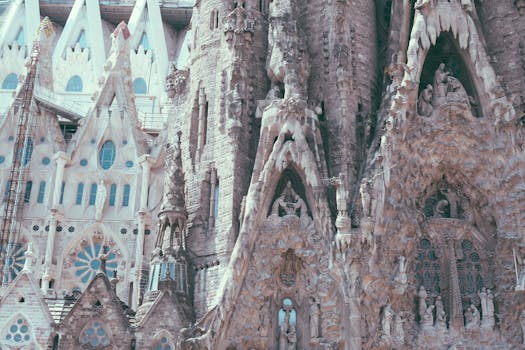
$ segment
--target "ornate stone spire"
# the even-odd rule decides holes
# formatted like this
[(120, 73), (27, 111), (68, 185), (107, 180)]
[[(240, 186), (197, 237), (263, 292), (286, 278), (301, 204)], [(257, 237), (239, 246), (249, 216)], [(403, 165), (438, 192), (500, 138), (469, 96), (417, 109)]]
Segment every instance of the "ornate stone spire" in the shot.
[(159, 214), (159, 229), (155, 249), (162, 251), (166, 232), (169, 226), (170, 232), (168, 249), (185, 249), (184, 233), (186, 224), (187, 216), (185, 205), (185, 194), (184, 190), (185, 180), (182, 165), (180, 140), (181, 132), (176, 133), (178, 138), (176, 147), (167, 143), (166, 150), (165, 171), (163, 200)]

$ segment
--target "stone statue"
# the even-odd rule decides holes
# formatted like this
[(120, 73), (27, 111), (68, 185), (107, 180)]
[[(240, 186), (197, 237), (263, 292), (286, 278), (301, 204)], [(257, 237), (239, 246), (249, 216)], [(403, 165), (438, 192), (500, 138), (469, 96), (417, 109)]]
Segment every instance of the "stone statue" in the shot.
[(479, 328), (480, 324), (480, 314), (476, 306), (472, 304), (467, 308), (466, 312), (465, 310), (466, 329), (470, 330), (474, 329)]
[(433, 86), (433, 93), (432, 106), (436, 107), (446, 102), (447, 88), (447, 78), (450, 73), (445, 71), (445, 64), (441, 63), (436, 71), (434, 75)]
[(366, 181), (361, 185), (360, 190), (360, 192), (363, 211), (363, 215), (366, 217), (370, 217), (371, 213), (371, 196), (369, 192), (370, 192), (370, 185), (368, 181)]
[(436, 327), (439, 329), (445, 329), (447, 328), (446, 323), (446, 312), (444, 311), (444, 307), (441, 296), (437, 296), (435, 303), (436, 311)]
[(522, 333), (522, 343), (525, 347), (525, 310), (522, 310), (522, 311), (519, 317), (519, 322), (521, 327)]
[(462, 103), (470, 105), (470, 100), (468, 95), (464, 87), (458, 79), (449, 75), (447, 78), (447, 87), (446, 102), (455, 102)]
[(310, 338), (313, 339), (319, 338), (320, 334), (319, 335), (320, 317), (320, 309), (319, 305), (314, 297), (310, 297)]
[(419, 301), (419, 313), (421, 321), (420, 320), (422, 329), (430, 329), (433, 325), (433, 311), (435, 307), (434, 305), (427, 306), (426, 300), (427, 294), (425, 289), (422, 285), (418, 293)]
[(398, 264), (397, 271), (394, 277), (394, 281), (399, 284), (404, 285), (408, 284), (407, 283), (408, 279), (406, 272), (406, 258), (403, 256), (399, 256), (398, 259)]
[(433, 216), (436, 217), (440, 217), (445, 218), (449, 215), (446, 214), (446, 208), (449, 204), (448, 200), (444, 199), (440, 199), (436, 204), (433, 211)]
[(484, 287), (478, 294), (480, 298), (483, 317), (482, 324), (483, 327), (490, 328), (494, 327), (495, 323), (494, 316), (494, 308), (493, 295), (490, 290), (488, 290)]
[(107, 196), (107, 191), (104, 182), (104, 180), (101, 180), (97, 188), (95, 204), (95, 219), (99, 222), (102, 218)]
[(277, 198), (272, 207), (272, 214), (279, 215), (281, 209), (284, 213), (284, 215), (297, 215), (297, 210), (301, 214), (297, 216), (303, 217), (307, 215), (307, 208), (305, 202), (300, 197), (294, 190), (292, 186), (291, 181), (287, 181), (286, 186), (280, 196)]
[(435, 108), (445, 103), (462, 103), (470, 106), (470, 99), (464, 87), (458, 79), (450, 75), (450, 72), (446, 72), (444, 63), (441, 63), (436, 71), (434, 75), (433, 90), (432, 107)]
[(306, 88), (310, 69), (305, 38), (296, 19), (297, 17), (293, 10), (292, 0), (271, 1), (269, 8), (268, 52), (267, 65), (267, 73), (272, 83), (272, 88), (276, 85), (284, 84), (284, 99), (292, 97), (303, 100), (307, 100)]
[[(521, 257), (517, 255), (515, 250), (513, 250), (514, 256), (514, 260), (516, 272), (516, 282), (515, 291), (525, 291), (525, 257)], [(518, 266), (521, 265), (521, 267)]]
[(382, 331), (382, 336), (386, 339), (391, 337), (391, 330), (393, 315), (393, 311), (390, 304), (387, 304), (383, 310), (383, 316), (381, 321)]
[(400, 314), (396, 315), (394, 323), (394, 338), (395, 342), (399, 344), (403, 344), (404, 343), (405, 335), (403, 327), (404, 320)]
[(279, 328), (279, 350), (296, 350), (297, 346), (297, 337), (295, 325), (291, 323), (290, 315), (293, 310), (293, 305), (289, 299), (284, 299), (282, 307), (282, 311), (284, 311), (284, 318)]
[(428, 117), (432, 114), (433, 110), (432, 101), (433, 91), (433, 87), (429, 84), (421, 93), (418, 100), (418, 114), (421, 116)]

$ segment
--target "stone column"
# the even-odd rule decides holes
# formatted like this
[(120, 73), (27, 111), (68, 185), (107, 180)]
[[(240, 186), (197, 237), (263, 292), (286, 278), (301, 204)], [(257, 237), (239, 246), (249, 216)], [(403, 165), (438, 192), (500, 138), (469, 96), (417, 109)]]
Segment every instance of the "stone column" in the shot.
[(48, 290), (49, 282), (52, 278), (51, 274), (52, 262), (54, 251), (54, 245), (56, 234), (58, 207), (59, 205), (65, 166), (66, 166), (70, 159), (70, 155), (61, 151), (54, 154), (53, 159), (56, 165), (55, 179), (49, 220), (49, 229), (47, 239), (44, 263), (44, 273), (42, 279), (42, 289), (45, 294)]
[(206, 133), (207, 132), (206, 127), (207, 122), (206, 121), (207, 116), (206, 105), (207, 101), (206, 100), (206, 96), (205, 91), (202, 86), (199, 91), (199, 110), (198, 131), (197, 150), (199, 154), (199, 160), (200, 158), (200, 154), (202, 151), (205, 143)]
[(457, 268), (454, 239), (451, 234), (447, 234), (446, 240), (447, 248), (447, 259), (449, 263), (448, 269), (449, 275), (449, 289), (450, 311), (450, 333), (454, 332), (458, 334), (462, 332), (464, 324), (463, 321), (463, 314), (461, 298), (461, 292), (459, 286), (459, 280)]
[(138, 231), (135, 255), (135, 274), (134, 279), (132, 304), (131, 307), (136, 310), (139, 302), (140, 296), (143, 265), (143, 250), (145, 238), (145, 221), (147, 210), (148, 190), (149, 186), (151, 165), (154, 159), (149, 155), (144, 155), (138, 158), (138, 162), (142, 169), (142, 174), (140, 198), (140, 208), (137, 219), (137, 227)]
[(209, 210), (208, 231), (212, 231), (215, 225), (215, 204), (216, 206), (215, 199), (215, 192), (217, 180), (217, 170), (213, 168), (212, 168), (210, 172), (210, 206)]

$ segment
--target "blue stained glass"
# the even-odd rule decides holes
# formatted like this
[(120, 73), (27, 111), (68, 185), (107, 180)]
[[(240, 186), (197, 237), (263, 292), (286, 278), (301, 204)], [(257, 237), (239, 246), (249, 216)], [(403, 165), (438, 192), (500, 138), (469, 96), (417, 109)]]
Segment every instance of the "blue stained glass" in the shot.
[(95, 249), (94, 256), (99, 256), (100, 250), (101, 252), (101, 247), (102, 247), (101, 245), (97, 243), (97, 245), (96, 243), (94, 247)]
[(162, 350), (162, 346), (159, 344), (158, 343), (155, 347), (155, 350)]
[(22, 319), (18, 319), (17, 322), (18, 324), (22, 324), (23, 322), (23, 320)]
[(0, 164), (4, 162), (5, 161), (5, 157), (4, 156), (0, 156)]
[(100, 336), (104, 336), (106, 333), (103, 328), (99, 328), (97, 331), (97, 335)]
[(38, 195), (37, 199), (37, 203), (43, 203), (44, 199), (46, 183), (43, 180), (41, 183), (40, 181)]
[(24, 340), (28, 341), (29, 339), (30, 341), (30, 336), (29, 335), (25, 335), (24, 338)]
[(81, 166), (86, 166), (88, 163), (87, 159), (81, 159), (79, 163)]
[(101, 265), (101, 262), (97, 259), (93, 259), (95, 260), (91, 260), (90, 265), (91, 269), (95, 270), (99, 270)]
[(142, 36), (141, 37), (140, 43), (145, 51), (148, 51), (150, 48), (150, 46), (147, 34), (145, 33), (147, 32), (143, 32)]
[(84, 277), (82, 277), (81, 281), (83, 282), (81, 283), (86, 283), (90, 280), (91, 274), (88, 274), (84, 275)]
[(98, 322), (94, 322), (93, 325), (95, 327), (99, 327), (100, 325), (100, 323)]
[(90, 341), (91, 345), (94, 346), (98, 346), (99, 342), (99, 339), (97, 338), (92, 338)]
[(44, 165), (48, 165), (50, 162), (50, 158), (46, 157), (45, 156), (42, 160), (42, 164)]
[(24, 197), (24, 201), (25, 203), (29, 203), (31, 194), (32, 186), (32, 181), (28, 181), (26, 184), (25, 192)]
[(14, 337), (14, 339), (16, 342), (20, 342), (22, 340), (22, 336), (20, 334), (16, 334)]
[(167, 338), (166, 337), (162, 337), (161, 340), (162, 343), (167, 343)]
[(11, 73), (7, 75), (2, 84), (2, 89), (15, 90), (18, 84), (18, 78), (17, 74), (13, 73)]
[(111, 140), (107, 140), (101, 147), (99, 153), (99, 159), (100, 165), (103, 169), (107, 170), (108, 169), (113, 165), (116, 155), (116, 150), (115, 145)]
[(77, 187), (76, 204), (78, 205), (82, 204), (83, 192), (84, 185), (83, 183), (79, 183)]
[(106, 265), (107, 267), (111, 268), (116, 269), (118, 265), (118, 263), (114, 262), (112, 263), (110, 263)]
[[(80, 252), (78, 255), (78, 257), (85, 260), (89, 260), (88, 256), (83, 252)], [(90, 247), (86, 247), (89, 248), (90, 250)]]
[(16, 325), (12, 325), (10, 328), (10, 332), (14, 333), (18, 331), (18, 326)]
[(94, 183), (92, 184), (91, 185), (90, 192), (89, 203), (90, 207), (92, 205), (95, 205), (96, 201), (97, 189), (97, 185), (98, 184)]
[(74, 262), (74, 266), (77, 267), (85, 266), (86, 264), (86, 263), (82, 261), (78, 261), (78, 260)]
[(115, 184), (111, 184), (110, 189), (109, 202), (109, 206), (115, 206), (115, 202), (116, 196), (117, 185)]
[(126, 163), (126, 167), (129, 168), (133, 167), (134, 164), (133, 161), (127, 161)]
[(59, 200), (59, 204), (63, 204), (64, 193), (65, 189), (65, 182), (62, 182), (61, 187)]
[(91, 246), (87, 246), (86, 249), (87, 254), (91, 257), (93, 256), (92, 250)]
[(88, 271), (88, 268), (83, 268), (85, 269), (80, 269), (75, 272), (75, 273), (77, 276), (81, 276), (83, 274)]
[(131, 186), (128, 184), (126, 184), (125, 186), (124, 184), (123, 202), (123, 207), (127, 207), (129, 205), (129, 201)]
[(68, 80), (65, 91), (70, 92), (82, 92), (83, 90), (83, 83), (81, 78), (77, 75), (73, 76)]
[(147, 84), (145, 80), (143, 78), (139, 77), (140, 78), (136, 78), (133, 82), (133, 92), (136, 94), (146, 94), (147, 92)]

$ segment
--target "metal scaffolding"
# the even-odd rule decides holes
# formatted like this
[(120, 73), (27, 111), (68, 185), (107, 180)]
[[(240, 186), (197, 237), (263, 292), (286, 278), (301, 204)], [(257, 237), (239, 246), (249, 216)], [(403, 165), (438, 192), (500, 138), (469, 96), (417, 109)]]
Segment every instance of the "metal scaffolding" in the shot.
[(32, 124), (32, 116), (30, 109), (33, 98), (33, 94), (40, 49), (39, 40), (36, 39), (27, 63), (27, 75), (21, 88), (17, 91), (17, 95), (10, 111), (13, 116), (18, 116), (17, 120), (16, 135), (14, 141), (13, 154), (11, 167), (4, 198), (5, 204), (4, 216), (2, 221), (0, 241), (0, 279), (3, 286), (5, 286), (11, 282), (12, 276), (10, 270), (14, 260), (13, 253), (19, 240), (21, 221), (24, 202), (23, 197), (24, 197), (23, 190), (26, 183), (27, 167), (27, 163), (32, 151), (30, 141), (30, 135)]

